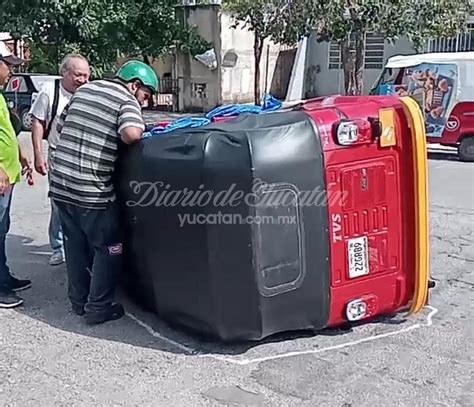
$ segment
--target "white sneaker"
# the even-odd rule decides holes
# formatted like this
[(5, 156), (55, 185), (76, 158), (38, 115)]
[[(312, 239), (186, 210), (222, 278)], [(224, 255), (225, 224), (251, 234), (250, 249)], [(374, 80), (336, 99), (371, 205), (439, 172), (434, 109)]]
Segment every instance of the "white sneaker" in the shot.
[(17, 307), (18, 306), (23, 304), (24, 300), (16, 295), (17, 294), (11, 293), (4, 293), (0, 292), (0, 308), (8, 309)]
[(49, 263), (52, 266), (58, 266), (64, 263), (64, 255), (60, 252), (55, 252), (51, 257)]

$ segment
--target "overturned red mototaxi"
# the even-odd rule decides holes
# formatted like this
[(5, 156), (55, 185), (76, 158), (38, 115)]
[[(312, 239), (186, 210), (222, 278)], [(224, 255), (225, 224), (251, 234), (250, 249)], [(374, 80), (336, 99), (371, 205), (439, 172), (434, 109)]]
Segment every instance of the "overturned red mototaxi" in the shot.
[(125, 286), (131, 294), (170, 323), (227, 341), (242, 340), (259, 340), (275, 333), (297, 330), (317, 330), (397, 312), (418, 313), (427, 302), (428, 276), (427, 168), (423, 117), (416, 102), (409, 98), (375, 97), (337, 97), (317, 99), (271, 113), (246, 115), (198, 128), (183, 129), (151, 137), (124, 151), (119, 170), (119, 194), (124, 212), (123, 219), (127, 239), (125, 249), (128, 264), (123, 277)]

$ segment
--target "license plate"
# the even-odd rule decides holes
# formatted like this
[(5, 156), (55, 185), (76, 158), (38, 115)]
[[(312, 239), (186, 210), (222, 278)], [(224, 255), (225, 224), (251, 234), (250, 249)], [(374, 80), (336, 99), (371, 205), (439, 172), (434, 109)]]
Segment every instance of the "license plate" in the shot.
[(349, 278), (354, 278), (366, 275), (369, 273), (368, 260), (368, 240), (366, 236), (355, 238), (348, 240), (348, 251), (349, 273)]

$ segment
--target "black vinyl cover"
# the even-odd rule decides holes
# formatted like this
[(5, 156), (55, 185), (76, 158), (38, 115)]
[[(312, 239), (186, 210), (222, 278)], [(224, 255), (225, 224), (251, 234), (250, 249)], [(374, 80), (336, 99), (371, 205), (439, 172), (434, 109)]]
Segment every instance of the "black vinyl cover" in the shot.
[(329, 318), (329, 243), (323, 156), (316, 127), (305, 113), (294, 111), (242, 116), (227, 122), (214, 123), (206, 127), (180, 130), (142, 140), (139, 144), (125, 149), (119, 162), (119, 198), (123, 206), (126, 235), (125, 249), (128, 264), (124, 278), (128, 291), (171, 323), (226, 341), (243, 340), (258, 340), (273, 334), (286, 331), (324, 328)]

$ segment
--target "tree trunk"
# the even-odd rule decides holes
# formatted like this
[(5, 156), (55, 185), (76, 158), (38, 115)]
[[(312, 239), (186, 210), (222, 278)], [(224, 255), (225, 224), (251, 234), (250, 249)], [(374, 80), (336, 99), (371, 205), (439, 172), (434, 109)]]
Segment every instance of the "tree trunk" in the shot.
[(14, 51), (13, 49), (14, 56), (18, 57), (19, 56), (18, 53), (18, 39), (16, 38), (13, 39), (14, 47)]
[(151, 65), (151, 64), (150, 60), (147, 54), (143, 53), (142, 56), (145, 64), (146, 63), (147, 65)]
[(355, 68), (354, 76), (355, 84), (354, 89), (355, 87), (355, 95), (360, 95), (363, 93), (364, 85), (364, 78), (365, 52), (365, 35), (364, 31), (356, 34), (355, 53), (355, 65), (354, 70)]
[[(152, 96), (147, 102), (147, 107), (152, 109), (153, 108), (155, 107), (156, 97), (156, 95)], [(151, 62), (149, 57), (146, 53), (142, 53), (143, 61), (146, 64), (150, 66), (151, 66)]]
[(343, 68), (345, 89), (346, 95), (361, 95), (363, 92), (363, 79), (365, 56), (365, 33), (354, 33), (355, 39), (355, 50), (351, 52), (350, 35), (347, 36), (347, 38), (340, 42), (340, 49)]
[(254, 97), (256, 105), (260, 105), (260, 65), (263, 48), (264, 42), (260, 35), (258, 31), (256, 31), (254, 41), (254, 60), (255, 64), (254, 81)]
[(342, 65), (344, 74), (344, 87), (346, 95), (352, 95), (353, 93), (354, 79), (353, 75), (354, 71), (354, 64), (355, 62), (350, 47), (350, 35), (348, 35), (347, 38), (340, 42), (340, 46), (341, 60)]

